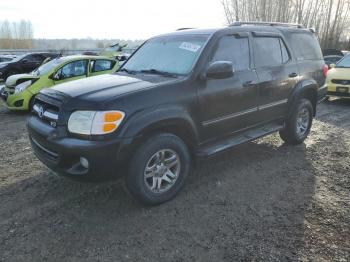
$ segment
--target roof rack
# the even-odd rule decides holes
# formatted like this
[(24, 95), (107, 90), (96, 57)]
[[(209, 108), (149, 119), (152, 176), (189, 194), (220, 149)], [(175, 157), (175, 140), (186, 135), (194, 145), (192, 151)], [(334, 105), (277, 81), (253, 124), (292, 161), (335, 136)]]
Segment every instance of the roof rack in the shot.
[(196, 29), (194, 28), (180, 28), (175, 31), (181, 31), (185, 30)]
[(272, 22), (243, 22), (237, 21), (239, 22), (235, 22), (229, 25), (230, 27), (233, 26), (251, 25), (258, 25), (275, 26), (294, 27), (299, 28), (306, 28), (303, 25), (299, 24), (288, 23)]

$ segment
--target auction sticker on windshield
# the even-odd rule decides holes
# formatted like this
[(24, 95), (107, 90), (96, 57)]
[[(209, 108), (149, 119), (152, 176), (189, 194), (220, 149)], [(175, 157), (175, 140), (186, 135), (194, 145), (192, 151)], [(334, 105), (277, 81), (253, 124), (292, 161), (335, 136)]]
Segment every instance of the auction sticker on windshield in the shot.
[(187, 42), (183, 42), (179, 47), (181, 49), (187, 50), (192, 52), (196, 52), (202, 47), (199, 45)]

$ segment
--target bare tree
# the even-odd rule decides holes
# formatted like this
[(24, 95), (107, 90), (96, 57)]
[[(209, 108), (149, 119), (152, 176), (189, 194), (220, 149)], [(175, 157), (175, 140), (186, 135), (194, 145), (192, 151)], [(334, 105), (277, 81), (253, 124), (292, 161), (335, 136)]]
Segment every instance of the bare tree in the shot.
[(33, 27), (30, 21), (22, 20), (18, 22), (14, 22), (10, 23), (10, 22), (6, 20), (0, 23), (0, 48), (8, 49), (23, 48), (32, 48), (33, 42)]
[(348, 17), (350, 8), (350, 0), (269, 0), (222, 0), (222, 4), (224, 9), (227, 23), (229, 24), (235, 21), (260, 21), (283, 22), (290, 22), (302, 24), (307, 27), (311, 27), (315, 28), (321, 43), (322, 47), (338, 47), (343, 34), (350, 25), (350, 22)]

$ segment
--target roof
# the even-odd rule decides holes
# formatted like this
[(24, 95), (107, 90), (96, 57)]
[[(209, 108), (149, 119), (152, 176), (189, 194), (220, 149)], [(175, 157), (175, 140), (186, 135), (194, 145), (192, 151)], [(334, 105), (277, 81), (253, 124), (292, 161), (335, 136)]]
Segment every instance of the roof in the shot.
[(207, 29), (183, 29), (173, 32), (156, 36), (157, 37), (171, 36), (182, 35), (188, 35), (203, 34), (212, 35), (218, 32), (228, 32), (226, 33), (234, 32), (238, 32), (247, 31), (248, 28), (251, 31), (259, 31), (275, 33), (281, 32), (299, 32), (303, 31), (305, 32), (312, 33), (311, 29), (308, 29), (296, 24), (270, 23), (246, 23), (238, 24), (238, 23), (227, 27)]
[(63, 56), (58, 58), (62, 60), (63, 61), (73, 60), (86, 59), (104, 59), (113, 60), (112, 58), (103, 56), (85, 55), (70, 55), (68, 56)]

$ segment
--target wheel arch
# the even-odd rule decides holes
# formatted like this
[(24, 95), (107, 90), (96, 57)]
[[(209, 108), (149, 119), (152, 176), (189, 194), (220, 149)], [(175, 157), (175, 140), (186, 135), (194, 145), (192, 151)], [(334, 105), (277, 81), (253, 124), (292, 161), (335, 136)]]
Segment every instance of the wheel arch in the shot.
[(318, 90), (318, 85), (316, 81), (312, 79), (303, 79), (296, 84), (289, 97), (288, 102), (288, 115), (289, 117), (292, 111), (293, 110), (291, 110), (295, 103), (297, 101), (302, 98), (304, 98), (308, 99), (311, 103), (313, 108), (313, 113), (315, 117), (316, 113), (317, 102)]
[(195, 148), (198, 143), (198, 133), (195, 125), (189, 113), (185, 109), (177, 107), (167, 107), (169, 108), (150, 109), (145, 112), (143, 111), (136, 114), (126, 123), (119, 137), (131, 138), (131, 141), (128, 147), (128, 153), (132, 152), (134, 149), (148, 138), (154, 135), (162, 133), (169, 133), (177, 136), (182, 139), (189, 149), (190, 153), (194, 153)]

